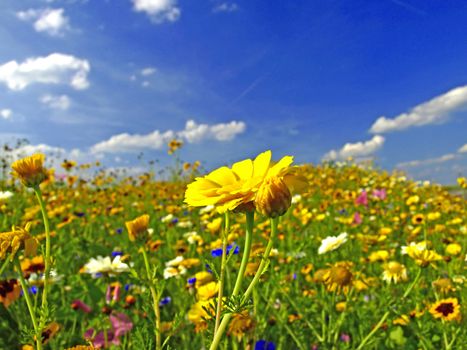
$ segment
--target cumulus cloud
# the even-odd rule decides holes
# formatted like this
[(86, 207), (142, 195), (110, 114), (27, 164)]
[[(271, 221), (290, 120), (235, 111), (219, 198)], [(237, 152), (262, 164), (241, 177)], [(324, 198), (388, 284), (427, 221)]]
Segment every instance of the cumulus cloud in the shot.
[(374, 122), (370, 129), (370, 133), (384, 133), (403, 130), (411, 127), (420, 126), (431, 124), (437, 124), (445, 122), (448, 118), (449, 114), (467, 105), (467, 85), (452, 89), (446, 93), (436, 97), (413, 108), (409, 112), (401, 114), (392, 119), (382, 116)]
[(10, 109), (1, 109), (0, 112), (0, 117), (4, 119), (8, 119), (10, 118), (12, 114), (12, 110)]
[(147, 67), (143, 69), (140, 72), (141, 75), (144, 76), (148, 76), (152, 75), (157, 72), (156, 68), (152, 67)]
[(52, 36), (64, 36), (65, 31), (69, 29), (69, 18), (64, 15), (64, 8), (53, 9), (49, 8), (43, 9), (30, 9), (23, 11), (17, 13), (17, 17), (21, 20), (26, 21), (33, 22), (34, 29), (38, 32), (43, 32), (48, 34)]
[(246, 128), (245, 123), (240, 121), (232, 121), (229, 123), (223, 123), (211, 125), (205, 124), (198, 124), (192, 120), (188, 120), (183, 130), (179, 131), (168, 130), (164, 132), (156, 130), (148, 134), (132, 134), (124, 133), (113, 136), (107, 140), (98, 143), (91, 147), (91, 153), (117, 153), (136, 152), (145, 149), (154, 149), (152, 150), (162, 149), (171, 139), (176, 138), (183, 140), (189, 143), (196, 143), (204, 140), (211, 139), (219, 141), (228, 141), (233, 139), (236, 135), (244, 132)]
[(44, 95), (38, 100), (42, 103), (52, 109), (62, 110), (66, 110), (70, 108), (71, 102), (70, 98), (66, 95), (55, 96), (53, 95)]
[(459, 151), (457, 152), (462, 153), (467, 153), (467, 144), (465, 144), (457, 150)]
[(225, 2), (220, 4), (219, 4), (214, 7), (213, 10), (214, 13), (223, 12), (234, 12), (238, 10), (238, 6), (236, 3), (232, 2), (233, 3)]
[(133, 4), (133, 7), (136, 12), (144, 12), (150, 17), (153, 22), (158, 23), (162, 23), (166, 21), (170, 22), (174, 22), (178, 20), (181, 14), (181, 11), (179, 7), (177, 7), (177, 0), (132, 0)]
[(370, 156), (380, 149), (381, 149), (385, 142), (385, 138), (379, 135), (375, 135), (372, 139), (367, 141), (354, 143), (347, 143), (339, 150), (332, 150), (327, 153), (323, 156), (323, 160), (344, 160), (350, 157), (358, 158)]
[(79, 90), (88, 88), (89, 84), (87, 77), (90, 70), (90, 65), (88, 61), (70, 55), (58, 53), (54, 53), (44, 57), (34, 57), (26, 59), (24, 62), (20, 63), (14, 60), (7, 62), (0, 66), (0, 82), (3, 82), (9, 89), (17, 91), (22, 90), (28, 86), (35, 83), (50, 84), (68, 84), (73, 88)]

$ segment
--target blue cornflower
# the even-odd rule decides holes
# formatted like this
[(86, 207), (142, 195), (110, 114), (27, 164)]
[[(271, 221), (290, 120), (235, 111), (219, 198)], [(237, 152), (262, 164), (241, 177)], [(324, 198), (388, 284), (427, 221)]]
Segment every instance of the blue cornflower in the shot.
[[(213, 257), (221, 257), (222, 255), (222, 248), (218, 248), (211, 251), (212, 258)], [(233, 247), (233, 245), (231, 244), (227, 246), (227, 252), (226, 250), (227, 255), (229, 255)], [(237, 255), (239, 252), (239, 246), (237, 245), (236, 244), (233, 253), (233, 254)]]
[(116, 233), (119, 234), (121, 234), (123, 232), (123, 228), (118, 228), (117, 230), (116, 228)]
[(119, 251), (113, 251), (111, 254), (112, 257), (121, 256), (123, 255), (123, 252)]
[(188, 284), (192, 285), (195, 284), (196, 280), (196, 277), (191, 277), (193, 278), (190, 278), (187, 280)]
[(275, 350), (276, 348), (275, 344), (272, 342), (268, 342), (265, 340), (260, 340), (256, 342), (254, 350)]
[(167, 297), (162, 298), (159, 303), (160, 308), (161, 307), (166, 305), (170, 303), (171, 301), (171, 297), (167, 296)]

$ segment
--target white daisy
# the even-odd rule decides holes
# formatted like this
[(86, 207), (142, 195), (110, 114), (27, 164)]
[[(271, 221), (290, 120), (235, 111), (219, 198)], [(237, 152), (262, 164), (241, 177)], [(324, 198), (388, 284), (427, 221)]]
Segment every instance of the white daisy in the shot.
[(337, 249), (343, 244), (347, 241), (348, 234), (345, 232), (343, 233), (342, 233), (338, 236), (329, 236), (322, 240), (321, 245), (318, 250), (318, 254), (323, 254)]

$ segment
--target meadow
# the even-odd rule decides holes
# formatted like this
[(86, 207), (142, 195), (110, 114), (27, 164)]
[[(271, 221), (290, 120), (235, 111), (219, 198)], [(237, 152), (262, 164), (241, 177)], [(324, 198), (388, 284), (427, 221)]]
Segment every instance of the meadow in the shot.
[(183, 163), (177, 156), (178, 143), (168, 145), (175, 161), (164, 181), (153, 170), (135, 177), (105, 171), (98, 163), (82, 164), (36, 155), (13, 162), (14, 149), (5, 150), (0, 191), (0, 349), (249, 349), (254, 350), (303, 349), (467, 349), (466, 307), (466, 180), (460, 177), (454, 191), (436, 184), (411, 181), (401, 173), (384, 171), (369, 164), (360, 165), (351, 161), (293, 166), (291, 156), (270, 162), (271, 153), (265, 152), (255, 158), (219, 168), (207, 176), (198, 163)]

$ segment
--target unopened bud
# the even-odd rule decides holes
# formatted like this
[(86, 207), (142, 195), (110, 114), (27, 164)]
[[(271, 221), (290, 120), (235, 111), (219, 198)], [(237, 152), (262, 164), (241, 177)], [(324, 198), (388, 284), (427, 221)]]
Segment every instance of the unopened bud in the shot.
[(268, 217), (273, 218), (284, 215), (291, 205), (292, 196), (285, 182), (280, 177), (272, 177), (265, 180), (259, 189), (257, 193), (255, 201), (256, 209), (262, 214)]

